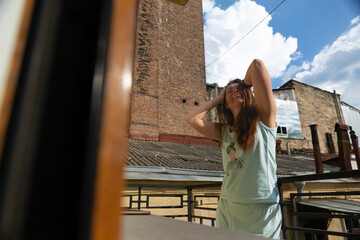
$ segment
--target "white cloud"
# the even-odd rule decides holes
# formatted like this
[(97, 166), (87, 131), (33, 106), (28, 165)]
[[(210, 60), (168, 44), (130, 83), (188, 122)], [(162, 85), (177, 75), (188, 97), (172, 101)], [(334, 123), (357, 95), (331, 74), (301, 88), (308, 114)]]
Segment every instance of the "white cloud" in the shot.
[[(271, 77), (281, 77), (292, 59), (301, 57), (301, 53), (297, 51), (297, 39), (291, 36), (286, 38), (279, 33), (274, 33), (268, 22), (272, 21), (270, 15), (248, 35), (235, 46), (207, 68), (207, 82), (212, 83), (216, 82), (221, 86), (226, 85), (229, 80), (236, 77), (243, 78), (249, 65), (254, 58), (259, 58), (264, 61), (269, 71)], [(238, 41), (263, 19), (268, 14), (264, 7), (251, 0), (239, 0), (225, 10), (221, 9), (215, 5), (215, 1), (211, 0), (203, 0), (204, 18), (205, 56), (207, 65), (226, 51)]]
[(351, 25), (353, 25), (359, 22), (360, 20), (360, 16), (357, 16), (357, 17), (351, 20)]
[(213, 9), (215, 4), (215, 0), (203, 0), (202, 4), (203, 10), (204, 13), (208, 13), (209, 12)]
[(306, 64), (308, 65), (306, 69), (302, 65), (301, 67), (291, 66), (288, 69), (287, 76), (294, 75), (296, 80), (330, 91), (336, 90), (337, 93), (341, 94), (341, 99), (351, 105), (359, 109), (360, 109), (360, 100), (358, 92), (360, 88), (360, 15), (351, 21), (351, 28), (340, 36), (339, 38), (330, 45), (325, 46), (314, 58), (312, 62)]
[(295, 61), (302, 58), (303, 56), (301, 52), (297, 51), (298, 52), (294, 52), (291, 56), (292, 61)]

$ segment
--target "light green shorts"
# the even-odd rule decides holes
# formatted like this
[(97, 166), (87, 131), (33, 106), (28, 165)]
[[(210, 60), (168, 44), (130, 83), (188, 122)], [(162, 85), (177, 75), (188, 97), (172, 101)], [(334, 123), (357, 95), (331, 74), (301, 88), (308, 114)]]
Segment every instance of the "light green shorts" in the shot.
[(228, 200), (220, 199), (218, 205), (216, 213), (216, 227), (236, 231), (249, 233), (257, 236), (261, 236), (267, 238), (280, 239), (282, 217), (281, 212), (280, 205), (276, 203), (236, 203)]

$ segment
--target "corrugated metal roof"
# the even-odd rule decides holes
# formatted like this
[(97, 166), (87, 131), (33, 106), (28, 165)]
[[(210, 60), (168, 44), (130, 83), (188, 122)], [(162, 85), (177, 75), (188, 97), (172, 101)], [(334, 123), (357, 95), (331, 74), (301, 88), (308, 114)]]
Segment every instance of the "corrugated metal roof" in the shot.
[[(179, 169), (197, 170), (216, 171), (223, 171), (221, 152), (220, 148), (216, 147), (195, 145), (180, 143), (158, 142), (129, 139), (128, 155), (126, 163), (130, 166), (155, 167), (161, 167)], [(298, 155), (278, 155), (276, 160), (277, 162), (277, 176), (289, 176), (315, 172), (315, 163), (312, 156)], [(324, 164), (324, 172), (332, 172), (339, 171), (340, 168)]]
[(334, 199), (329, 198), (327, 199), (306, 199), (299, 202), (297, 203), (304, 205), (311, 206), (324, 209), (340, 212), (345, 213), (355, 213), (359, 214), (360, 212), (360, 202), (355, 201), (346, 199), (338, 199), (334, 198)]

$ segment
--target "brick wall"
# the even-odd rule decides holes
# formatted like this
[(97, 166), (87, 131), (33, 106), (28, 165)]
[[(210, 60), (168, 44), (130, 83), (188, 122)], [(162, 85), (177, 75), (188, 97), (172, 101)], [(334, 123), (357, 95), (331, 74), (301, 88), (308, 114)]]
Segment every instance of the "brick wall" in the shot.
[(199, 136), (184, 120), (187, 113), (195, 106), (203, 104), (206, 100), (205, 67), (202, 10), (202, 1), (191, 0), (183, 7), (168, 1), (160, 0), (140, 0), (138, 8), (137, 41), (134, 75), (130, 131), (130, 137), (134, 138), (158, 140), (161, 133)]
[[(207, 101), (209, 101), (216, 97), (216, 96), (220, 95), (223, 88), (213, 84), (208, 84), (206, 85), (207, 97)], [(210, 121), (216, 122), (217, 120), (216, 108), (213, 108), (207, 113), (206, 118), (209, 122)]]
[[(280, 88), (293, 88), (295, 92), (295, 95), (298, 107), (303, 137), (303, 140), (296, 140), (282, 139), (282, 149), (286, 149), (286, 142), (290, 142), (290, 147), (299, 149), (304, 148), (312, 149), (313, 148), (312, 144), (311, 133), (309, 125), (312, 123), (316, 123), (317, 125), (320, 148), (322, 153), (328, 153), (328, 148), (326, 144), (326, 133), (331, 133), (335, 147), (336, 152), (338, 152), (337, 145), (337, 136), (334, 131), (335, 125), (339, 120), (334, 95), (330, 92), (325, 91), (315, 87), (291, 80), (285, 84)], [(336, 95), (340, 103), (340, 96)]]

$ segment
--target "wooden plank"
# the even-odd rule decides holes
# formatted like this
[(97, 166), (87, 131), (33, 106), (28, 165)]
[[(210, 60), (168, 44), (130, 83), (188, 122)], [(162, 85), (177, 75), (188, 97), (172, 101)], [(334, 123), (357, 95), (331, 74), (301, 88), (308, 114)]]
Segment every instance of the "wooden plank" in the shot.
[(108, 52), (103, 105), (98, 153), (97, 165), (95, 181), (93, 213), (91, 223), (91, 233), (90, 238), (94, 240), (113, 239), (119, 239), (120, 232), (119, 225), (120, 220), (119, 216), (121, 192), (124, 187), (123, 175), (122, 171), (127, 148), (126, 139), (128, 136), (128, 132), (130, 116), (130, 105), (132, 81), (134, 48), (135, 44), (136, 18), (137, 0), (113, 0)]
[(266, 238), (258, 237), (253, 235), (207, 226), (189, 222), (157, 216), (151, 215), (135, 216), (137, 215), (128, 215), (124, 217), (124, 239), (139, 240), (151, 240), (168, 239), (175, 240), (198, 239), (216, 240), (221, 239), (236, 239), (259, 240), (265, 239)]

